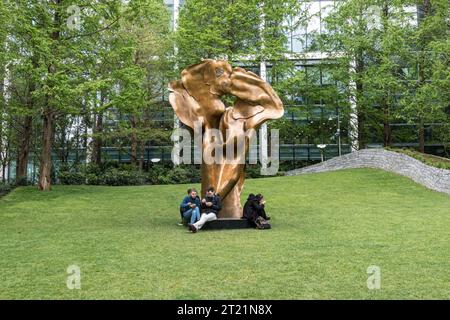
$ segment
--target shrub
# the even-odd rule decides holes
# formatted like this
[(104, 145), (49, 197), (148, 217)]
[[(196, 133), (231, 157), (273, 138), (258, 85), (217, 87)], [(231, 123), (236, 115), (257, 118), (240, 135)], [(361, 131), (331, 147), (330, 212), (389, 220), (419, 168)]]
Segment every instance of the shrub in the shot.
[(200, 166), (190, 166), (192, 167), (187, 167), (189, 181), (185, 183), (199, 183), (201, 180), (201, 175)]
[(8, 184), (0, 184), (0, 196), (4, 195), (8, 193), (12, 190), (12, 186)]
[(94, 164), (82, 165), (75, 166), (61, 165), (58, 177), (59, 183), (76, 185), (81, 184), (118, 186), (122, 185), (161, 184), (177, 184), (198, 183), (200, 180), (200, 166), (191, 166), (183, 165), (174, 167), (170, 164), (155, 164), (150, 167), (149, 172), (141, 172), (136, 170), (136, 168), (128, 164), (121, 164), (109, 162), (100, 167)]
[(150, 184), (154, 184), (154, 185), (162, 183), (160, 181), (160, 177), (164, 176), (165, 174), (168, 170), (165, 166), (158, 164), (157, 165), (153, 165), (151, 166), (147, 175), (147, 182)]
[(137, 171), (125, 171), (113, 168), (106, 171), (100, 178), (101, 184), (113, 186), (133, 185), (137, 185), (144, 184), (145, 180), (145, 176), (141, 172)]
[(80, 165), (75, 165), (71, 166), (68, 164), (61, 164), (59, 167), (59, 172), (57, 177), (60, 184), (67, 185), (78, 185), (85, 184), (86, 181), (85, 170), (84, 166)]
[(32, 183), (26, 178), (28, 177), (23, 177), (18, 179), (16, 178), (14, 185), (19, 186), (26, 186)]
[(102, 175), (100, 174), (91, 173), (87, 173), (86, 176), (86, 183), (89, 185), (101, 185), (102, 183)]
[(198, 183), (200, 180), (200, 171), (199, 166), (182, 166), (184, 165), (174, 167), (171, 165), (165, 165), (159, 164), (151, 166), (151, 167), (147, 175), (147, 183), (154, 184), (177, 184)]
[(171, 184), (175, 184), (188, 183), (190, 182), (190, 176), (189, 171), (185, 168), (180, 166), (176, 166), (171, 170), (167, 172), (165, 177), (167, 178), (169, 182), (167, 183)]
[(261, 166), (259, 165), (247, 165), (245, 171), (246, 178), (260, 178), (261, 176)]
[(435, 163), (434, 165), (439, 168), (444, 169), (450, 170), (450, 163), (440, 162), (439, 163)]
[(414, 150), (403, 148), (404, 149), (392, 148), (388, 148), (388, 147), (385, 149), (392, 151), (404, 154), (424, 163), (427, 165), (443, 169), (447, 169), (450, 170), (450, 161), (445, 161), (443, 158), (442, 161), (439, 157), (435, 157), (431, 155), (425, 155)]
[(78, 185), (85, 184), (86, 180), (85, 173), (81, 172), (60, 171), (58, 177), (60, 183), (64, 185)]
[(103, 171), (102, 170), (99, 166), (93, 163), (90, 163), (86, 165), (84, 170), (87, 176), (88, 175), (92, 174), (97, 175), (101, 175)]

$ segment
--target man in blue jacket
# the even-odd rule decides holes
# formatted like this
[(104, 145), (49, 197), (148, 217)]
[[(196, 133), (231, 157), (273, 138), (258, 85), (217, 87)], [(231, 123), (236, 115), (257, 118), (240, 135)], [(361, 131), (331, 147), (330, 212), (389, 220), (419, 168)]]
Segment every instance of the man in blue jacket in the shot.
[(196, 222), (200, 219), (200, 212), (201, 204), (200, 199), (197, 194), (197, 190), (194, 188), (190, 188), (192, 189), (188, 189), (188, 194), (183, 200), (180, 206), (180, 212), (183, 221), (183, 219), (191, 223), (189, 224), (193, 224)]
[(206, 222), (216, 220), (219, 213), (222, 207), (221, 203), (221, 199), (219, 195), (215, 193), (214, 187), (208, 187), (206, 195), (201, 204), (202, 214), (199, 221), (192, 223), (188, 224), (188, 227), (191, 232), (196, 233), (200, 229), (201, 229)]

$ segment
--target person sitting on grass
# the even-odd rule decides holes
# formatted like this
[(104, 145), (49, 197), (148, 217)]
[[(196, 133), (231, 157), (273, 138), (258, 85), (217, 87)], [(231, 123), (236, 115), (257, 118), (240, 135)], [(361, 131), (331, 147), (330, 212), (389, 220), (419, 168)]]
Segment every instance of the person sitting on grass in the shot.
[(200, 212), (201, 204), (200, 199), (197, 194), (197, 190), (194, 188), (188, 189), (188, 194), (183, 200), (180, 206), (180, 212), (182, 220), (181, 223), (184, 221), (190, 222), (192, 224), (196, 222), (200, 219)]
[(265, 208), (265, 204), (266, 202), (262, 194), (257, 194), (256, 196), (256, 200), (257, 202), (255, 206), (257, 216), (264, 218), (266, 220), (270, 220), (270, 217), (266, 215)]
[(259, 194), (255, 195), (254, 194), (250, 194), (244, 206), (243, 211), (243, 218), (253, 222), (255, 224), (259, 216), (266, 220), (270, 220), (270, 217), (267, 216), (265, 210), (265, 201), (263, 195)]
[(200, 220), (195, 223), (188, 224), (188, 228), (189, 228), (191, 232), (196, 233), (200, 229), (201, 229), (206, 222), (216, 220), (218, 214), (221, 209), (221, 200), (219, 195), (215, 193), (214, 187), (209, 187), (205, 197), (202, 201), (201, 207), (202, 211), (202, 216), (201, 214)]

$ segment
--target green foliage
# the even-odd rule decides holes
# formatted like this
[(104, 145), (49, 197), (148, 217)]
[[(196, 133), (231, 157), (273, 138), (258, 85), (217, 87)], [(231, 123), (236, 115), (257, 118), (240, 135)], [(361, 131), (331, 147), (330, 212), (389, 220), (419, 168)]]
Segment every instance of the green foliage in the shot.
[(14, 187), (9, 184), (6, 184), (0, 183), (0, 197), (5, 195), (9, 193), (13, 188)]
[(446, 142), (450, 141), (450, 132), (448, 124), (450, 123), (450, 113), (448, 109), (450, 98), (450, 92), (448, 89), (450, 86), (450, 43), (449, 38), (450, 12), (449, 2), (445, 0), (430, 1), (431, 6), (428, 12), (423, 12), (423, 17), (408, 40), (411, 46), (416, 49), (416, 54), (411, 56), (411, 64), (416, 67), (417, 71), (408, 78), (408, 94), (403, 96), (400, 102), (402, 107), (401, 110), (402, 118), (411, 123), (429, 123), (440, 122), (444, 124), (444, 130), (440, 131), (442, 141)]
[(78, 185), (85, 184), (86, 182), (86, 177), (85, 173), (84, 168), (83, 166), (75, 166), (63, 165), (59, 167), (58, 174), (57, 176), (60, 184), (67, 185)]
[(176, 184), (194, 182), (192, 181), (191, 180), (191, 174), (188, 169), (180, 166), (178, 166), (171, 169), (172, 170), (167, 170), (158, 176), (159, 183), (162, 184)]
[(58, 174), (58, 180), (60, 184), (67, 185), (79, 185), (83, 184), (94, 185), (108, 185), (112, 186), (154, 184), (156, 185), (165, 184), (196, 183), (200, 181), (200, 170), (198, 166), (186, 166), (186, 165), (174, 167), (168, 164), (164, 165), (156, 164), (151, 166), (148, 172), (139, 171), (133, 166), (129, 164), (120, 164), (116, 162), (106, 162), (100, 167), (91, 163), (86, 166), (82, 165), (64, 165), (59, 167)]
[(85, 175), (79, 172), (61, 171), (58, 176), (58, 178), (61, 184), (66, 185), (78, 185), (85, 184), (86, 180)]
[(402, 69), (410, 67), (408, 59), (412, 50), (408, 41), (411, 30), (409, 23), (412, 17), (404, 9), (408, 1), (378, 1), (349, 0), (336, 3), (334, 10), (325, 20), (326, 32), (320, 35), (318, 44), (321, 51), (328, 53), (333, 58), (334, 64), (330, 70), (330, 74), (333, 80), (337, 82), (341, 93), (346, 99), (340, 98), (340, 105), (345, 106), (343, 110), (347, 115), (350, 111), (349, 101), (355, 104), (359, 119), (359, 130), (358, 134), (361, 149), (369, 142), (369, 135), (376, 136), (390, 144), (390, 132), (383, 132), (381, 124), (388, 125), (392, 122), (398, 122), (399, 117), (395, 110), (398, 104), (398, 96), (405, 91), (405, 84), (401, 76)]
[(388, 150), (397, 152), (405, 154), (430, 166), (436, 167), (442, 169), (446, 169), (450, 170), (450, 159), (443, 158), (427, 154), (424, 154), (412, 149), (407, 149), (405, 148), (401, 149), (397, 148), (385, 148)]
[(200, 170), (198, 166), (189, 166), (183, 165), (175, 167), (164, 165), (152, 165), (150, 169), (147, 177), (148, 183), (153, 184), (169, 184), (192, 183), (198, 183), (200, 180)]
[(255, 53), (258, 48), (258, 29), (260, 20), (257, 8), (257, 1), (237, 1), (233, 2), (225, 1), (199, 0), (197, 1), (187, 1), (180, 14), (179, 27), (176, 37), (176, 42), (179, 52), (180, 67), (183, 68), (191, 64), (197, 63), (202, 58), (217, 58), (219, 57), (231, 59), (246, 53)]
[(130, 171), (114, 169), (109, 169), (100, 177), (102, 185), (119, 186), (134, 185), (142, 185), (145, 180), (144, 175), (138, 171)]
[(284, 22), (290, 16), (300, 15), (300, 2), (295, 0), (281, 1), (270, 0), (264, 2), (253, 0), (240, 0), (234, 1), (222, 0), (218, 1), (208, 0), (186, 1), (180, 13), (179, 28), (175, 38), (178, 51), (177, 61), (179, 62), (179, 68), (182, 69), (205, 58), (221, 58), (233, 61), (244, 61), (249, 59), (254, 61), (267, 60), (285, 60), (286, 46), (287, 41), (286, 32), (288, 28), (295, 28), (296, 25), (287, 26)]
[[(112, 144), (129, 144), (131, 134), (136, 144), (159, 131), (166, 131), (152, 124), (148, 112), (158, 104), (165, 91), (172, 64), (170, 60), (173, 48), (169, 27), (170, 16), (162, 0), (100, 1), (74, 0), (60, 1), (18, 1), (4, 0), (0, 7), (0, 18), (3, 26), (0, 30), (0, 76), (2, 80), (6, 62), (10, 76), (9, 99), (6, 112), (4, 108), (3, 92), (0, 97), (1, 117), (6, 114), (10, 117), (7, 122), (1, 121), (0, 134), (4, 137), (7, 129), (12, 128), (10, 138), (11, 154), (21, 148), (22, 141), (33, 148), (33, 153), (40, 154), (43, 143), (38, 132), (42, 132), (42, 116), (51, 116), (54, 121), (45, 131), (56, 129), (54, 147), (70, 151), (83, 147), (83, 135), (88, 134), (91, 127), (93, 140), (102, 139), (100, 145), (115, 140)], [(32, 117), (32, 138), (23, 135), (21, 127), (25, 117)], [(121, 131), (116, 127), (117, 114), (133, 115), (134, 121), (119, 119), (125, 130)], [(97, 119), (104, 116), (105, 122), (97, 126)], [(68, 131), (77, 125), (76, 134)], [(65, 177), (63, 173), (63, 179), (74, 180), (72, 176)], [(59, 160), (66, 161), (62, 152)]]
[(246, 178), (260, 178), (262, 177), (260, 173), (261, 167), (261, 165), (257, 164), (259, 165), (247, 165), (245, 170), (245, 174)]
[[(351, 102), (355, 104), (359, 119), (361, 147), (372, 140), (378, 142), (385, 134), (382, 124), (402, 122), (412, 125), (406, 129), (391, 128), (390, 138), (396, 142), (417, 142), (417, 129), (436, 123), (429, 142), (449, 146), (450, 132), (449, 4), (447, 0), (419, 1), (356, 0), (336, 1), (334, 10), (321, 26), (321, 33), (309, 33), (312, 44), (308, 49), (321, 51), (328, 56), (312, 68), (300, 69), (291, 61), (287, 61), (288, 45), (287, 31), (295, 33), (310, 22), (306, 8), (312, 4), (303, 1), (187, 0), (181, 10), (178, 33), (172, 35), (169, 14), (162, 0), (99, 1), (77, 0), (53, 1), (21, 1), (5, 0), (0, 3), (0, 78), (4, 79), (7, 64), (11, 84), (5, 93), (0, 92), (0, 135), (5, 141), (0, 144), (0, 163), (4, 166), (18, 154), (23, 140), (35, 157), (42, 151), (42, 115), (49, 114), (55, 115), (53, 151), (63, 163), (76, 150), (87, 148), (90, 137), (100, 146), (127, 147), (132, 145), (136, 151), (143, 145), (169, 145), (172, 123), (157, 121), (155, 115), (170, 107), (166, 101), (168, 81), (178, 78), (181, 69), (204, 58), (227, 58), (235, 65), (256, 68), (260, 61), (267, 61), (270, 66), (267, 76), (285, 104), (286, 108), (300, 119), (293, 121), (282, 119), (270, 123), (272, 127), (280, 129), (281, 139), (287, 143), (317, 143), (332, 140), (336, 131), (334, 114), (339, 107), (343, 134), (348, 126)], [(63, 171), (60, 179), (66, 183), (80, 182), (84, 174), (89, 183), (102, 184), (102, 180), (95, 176), (104, 174), (105, 168), (96, 173)], [(179, 169), (165, 177), (161, 174), (149, 174), (149, 183), (166, 183), (194, 179)], [(404, 6), (418, 5), (423, 7), (429, 1), (431, 8), (421, 19), (419, 24), (409, 24), (411, 16)], [(74, 12), (68, 9), (75, 4), (80, 10), (80, 24), (74, 28), (70, 27)], [(32, 119), (30, 136), (24, 136), (25, 119)], [(307, 56), (292, 54), (298, 64), (308, 60)], [(314, 114), (319, 104), (323, 109), (323, 115)], [(76, 162), (84, 161), (85, 154), (77, 154)], [(134, 170), (138, 161), (134, 159), (133, 167), (124, 171)], [(232, 104), (233, 100), (228, 97), (225, 102)]]
[(147, 179), (150, 185), (151, 184), (155, 184), (153, 185), (159, 184), (160, 180), (161, 180), (160, 177), (164, 177), (164, 176), (168, 170), (166, 166), (158, 164), (155, 164), (150, 167), (147, 175)]

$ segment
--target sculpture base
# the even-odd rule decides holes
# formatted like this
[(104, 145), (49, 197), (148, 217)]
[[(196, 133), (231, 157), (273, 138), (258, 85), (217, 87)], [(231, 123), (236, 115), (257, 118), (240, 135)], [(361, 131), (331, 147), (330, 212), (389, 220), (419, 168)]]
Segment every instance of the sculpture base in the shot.
[(206, 222), (202, 229), (203, 230), (211, 230), (232, 229), (236, 229), (255, 228), (256, 226), (251, 222), (246, 219), (234, 218), (218, 218), (217, 220)]

